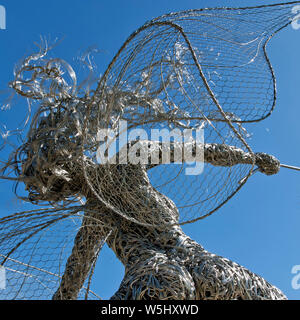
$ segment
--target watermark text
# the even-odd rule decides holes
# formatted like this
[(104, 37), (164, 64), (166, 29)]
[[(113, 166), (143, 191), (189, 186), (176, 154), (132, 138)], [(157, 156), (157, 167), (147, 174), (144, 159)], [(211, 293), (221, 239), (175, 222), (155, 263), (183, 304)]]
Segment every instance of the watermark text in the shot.
[(6, 29), (6, 10), (4, 6), (2, 5), (0, 5), (0, 31), (1, 29), (4, 30)]
[(96, 154), (98, 164), (139, 164), (143, 165), (176, 164), (186, 163), (185, 175), (198, 175), (202, 173), (204, 168), (204, 129), (188, 129), (180, 130), (177, 128), (171, 130), (167, 129), (152, 129), (147, 131), (140, 128), (136, 128), (131, 130), (127, 130), (127, 122), (122, 120), (119, 125), (117, 132), (111, 129), (99, 129), (97, 136), (97, 140), (100, 144)]
[(0, 265), (0, 290), (2, 290), (6, 289), (6, 272), (4, 267)]
[(294, 30), (299, 30), (300, 28), (300, 5), (297, 5), (292, 8), (292, 13), (297, 15), (294, 18), (293, 16), (293, 20), (291, 24), (291, 25)]
[(292, 278), (291, 284), (293, 289), (298, 290), (300, 289), (300, 265), (294, 265), (292, 268), (291, 273), (296, 275)]

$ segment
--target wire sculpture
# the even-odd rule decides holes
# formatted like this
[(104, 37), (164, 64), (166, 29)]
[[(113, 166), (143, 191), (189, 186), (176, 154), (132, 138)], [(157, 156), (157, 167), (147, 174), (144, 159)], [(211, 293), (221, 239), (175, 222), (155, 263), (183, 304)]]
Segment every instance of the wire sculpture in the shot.
[[(23, 130), (16, 130), (11, 137), (7, 132), (2, 134), (3, 150), (12, 146), (9, 138), (18, 137), (21, 142), (1, 165), (1, 178), (15, 181), (24, 186), (27, 193), (17, 196), (23, 200), (43, 207), (21, 212), (0, 219), (0, 265), (4, 266), (7, 274), (7, 289), (0, 291), (1, 299), (75, 299), (100, 298), (90, 288), (96, 261), (105, 242), (125, 267), (125, 277), (112, 299), (286, 299), (285, 295), (258, 275), (227, 259), (208, 252), (184, 233), (180, 225), (202, 219), (212, 214), (236, 194), (256, 170), (268, 175), (276, 174), (283, 165), (273, 156), (263, 153), (254, 153), (246, 140), (250, 137), (244, 126), (267, 118), (273, 110), (276, 102), (276, 86), (274, 73), (266, 52), (267, 43), (279, 31), (293, 22), (297, 17), (291, 8), (300, 1), (287, 3), (244, 8), (209, 8), (168, 14), (147, 22), (127, 39), (94, 87), (93, 65), (85, 61), (91, 73), (84, 82), (78, 83), (77, 74), (69, 64), (62, 59), (50, 58), (47, 43), (40, 46), (40, 51), (25, 58), (15, 71), (14, 78), (10, 85), (17, 94), (27, 99), (29, 108)], [(186, 175), (190, 161), (177, 162), (177, 156), (189, 153), (193, 160), (200, 149), (200, 159), (205, 166), (202, 174)], [(156, 128), (174, 134), (170, 142), (147, 138)], [(137, 129), (135, 138), (121, 142), (125, 122), (127, 130)], [(205, 130), (205, 143), (198, 141), (192, 133), (196, 130)], [(177, 140), (183, 132), (192, 132), (187, 141)], [(119, 142), (118, 146), (111, 153), (113, 142)]]

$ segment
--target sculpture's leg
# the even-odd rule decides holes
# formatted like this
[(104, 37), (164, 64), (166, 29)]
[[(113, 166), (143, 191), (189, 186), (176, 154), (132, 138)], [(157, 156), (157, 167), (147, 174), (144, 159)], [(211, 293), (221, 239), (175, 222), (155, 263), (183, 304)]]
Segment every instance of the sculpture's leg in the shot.
[(86, 213), (83, 219), (82, 224), (75, 238), (72, 252), (67, 261), (63, 276), (59, 287), (51, 299), (55, 300), (73, 300), (77, 299), (79, 292), (85, 281), (95, 260), (98, 247), (106, 236), (100, 223), (94, 214)]

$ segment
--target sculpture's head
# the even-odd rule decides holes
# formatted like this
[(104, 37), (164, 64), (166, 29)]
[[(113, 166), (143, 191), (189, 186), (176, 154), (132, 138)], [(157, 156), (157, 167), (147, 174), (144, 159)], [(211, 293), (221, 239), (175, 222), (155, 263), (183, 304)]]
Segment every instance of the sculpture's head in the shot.
[(80, 95), (76, 80), (76, 76), (71, 66), (62, 60), (56, 59), (44, 59), (48, 50), (41, 50), (39, 54), (32, 55), (25, 59), (15, 72), (15, 79), (10, 85), (18, 94), (30, 100), (33, 105), (30, 125), (24, 142), (18, 149), (14, 151), (11, 163), (14, 167), (18, 177), (24, 182), (29, 193), (28, 199), (35, 202), (46, 201), (56, 202), (65, 200), (85, 194), (86, 185), (82, 168), (82, 161), (89, 161), (84, 159), (82, 145), (83, 141), (82, 128), (85, 116), (85, 108), (90, 99), (87, 94)]
[(22, 177), (23, 175), (26, 188), (29, 192), (29, 199), (33, 201), (38, 201), (40, 200), (57, 202), (73, 196), (80, 195), (83, 191), (82, 189), (85, 184), (83, 174), (81, 168), (81, 137), (76, 136), (76, 126), (71, 116), (68, 111), (59, 112), (57, 111), (50, 113), (45, 117), (39, 117), (38, 122), (30, 130), (27, 141), (18, 149), (19, 165)]

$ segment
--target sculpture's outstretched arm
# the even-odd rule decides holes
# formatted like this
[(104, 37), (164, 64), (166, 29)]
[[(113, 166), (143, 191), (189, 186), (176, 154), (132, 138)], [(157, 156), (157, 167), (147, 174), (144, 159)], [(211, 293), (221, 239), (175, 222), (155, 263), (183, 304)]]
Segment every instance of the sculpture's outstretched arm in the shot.
[[(179, 142), (171, 142), (167, 143), (156, 141), (141, 140), (127, 143), (126, 150), (124, 146), (116, 156), (115, 161), (124, 160), (124, 156), (129, 157), (131, 153), (139, 152), (146, 155), (145, 160), (146, 168), (150, 169), (158, 165), (166, 163), (173, 163), (177, 161), (176, 159), (187, 161), (201, 161), (216, 166), (228, 167), (240, 164), (255, 164), (261, 172), (268, 175), (275, 174), (280, 170), (280, 162), (273, 156), (263, 153), (258, 153), (252, 154), (234, 146), (224, 144), (208, 143), (204, 143), (188, 142), (183, 144)], [(185, 150), (189, 151), (187, 156)]]

